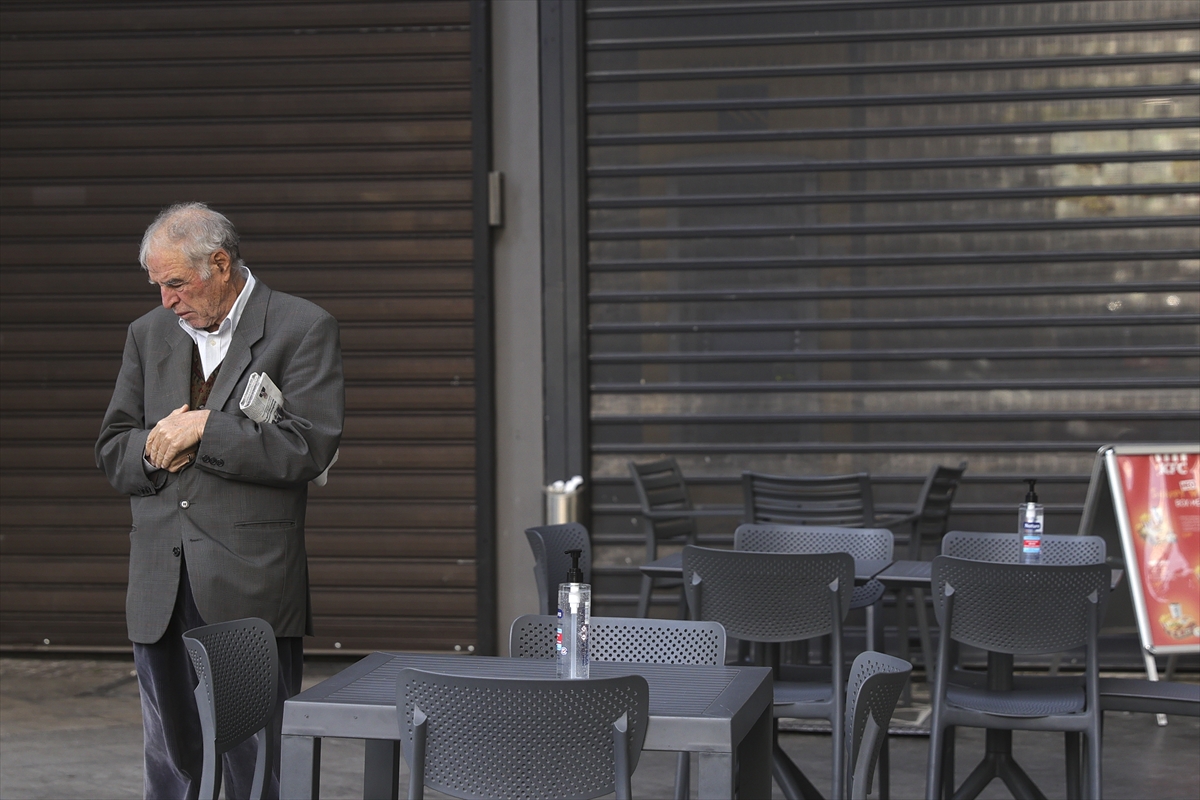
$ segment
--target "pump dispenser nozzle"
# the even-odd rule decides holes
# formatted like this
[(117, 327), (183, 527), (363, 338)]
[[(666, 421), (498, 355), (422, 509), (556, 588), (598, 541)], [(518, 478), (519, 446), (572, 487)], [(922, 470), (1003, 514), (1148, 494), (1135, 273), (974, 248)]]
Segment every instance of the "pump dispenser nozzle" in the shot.
[(1029, 485), (1029, 490), (1024, 501), (1027, 503), (1035, 503), (1038, 501), (1038, 497), (1035, 491), (1036, 479), (1024, 479)]
[(571, 549), (563, 552), (572, 558), (572, 564), (567, 573), (567, 583), (583, 583), (583, 573), (579, 566), (579, 561), (582, 553), (582, 549)]

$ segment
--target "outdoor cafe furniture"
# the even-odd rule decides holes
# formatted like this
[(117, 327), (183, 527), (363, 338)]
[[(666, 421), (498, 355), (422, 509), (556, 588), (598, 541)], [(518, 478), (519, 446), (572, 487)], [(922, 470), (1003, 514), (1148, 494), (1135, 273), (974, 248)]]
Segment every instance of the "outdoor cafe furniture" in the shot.
[[(641, 464), (630, 461), (628, 466), (640, 504), (646, 543), (646, 564), (658, 560), (658, 545), (663, 542), (694, 546), (697, 534), (694, 511), (687, 485), (675, 458), (665, 459)], [(681, 580), (673, 578), (658, 578), (643, 572), (636, 616), (648, 617), (651, 596), (656, 584), (665, 588), (678, 588), (680, 592), (679, 605), (681, 618), (686, 616), (686, 603)]]
[(830, 525), (844, 527), (875, 527), (875, 513), (869, 473), (826, 476), (781, 476), (747, 471), (742, 473), (743, 499), (743, 523), (759, 524)]
[[(828, 719), (832, 728), (832, 797), (841, 797), (844, 778), (845, 675), (842, 666), (842, 623), (849, 609), (854, 573), (854, 560), (846, 553), (808, 554), (781, 554), (723, 550), (686, 546), (682, 554), (683, 578), (691, 611), (694, 618), (720, 622), (732, 638), (768, 645), (766, 660), (776, 674), (773, 711), (774, 718)], [(832, 667), (791, 668), (797, 680), (780, 681), (779, 643), (805, 640), (831, 634)], [(772, 726), (772, 773), (789, 800), (822, 796), (777, 743), (777, 726)]]
[[(396, 713), (396, 681), (402, 669), (409, 668), (468, 676), (529, 679), (552, 679), (557, 672), (553, 660), (402, 653), (373, 653), (333, 677), (293, 697), (284, 703), (282, 739), (281, 797), (296, 800), (319, 797), (320, 743), (323, 737), (365, 739), (364, 798), (397, 798), (401, 738)], [(649, 684), (649, 718), (643, 750), (698, 751), (700, 798), (732, 797), (767, 797), (770, 793), (772, 683), (770, 670), (756, 667), (714, 667), (596, 662), (590, 666), (593, 679), (640, 674)]]
[(203, 763), (198, 798), (217, 800), (221, 789), (222, 755), (251, 737), (257, 738), (257, 755), (250, 797), (255, 800), (262, 797), (267, 783), (271, 778), (274, 742), (271, 732), (278, 706), (278, 651), (273, 629), (266, 621), (256, 618), (246, 618), (190, 629), (182, 636), (198, 681), (195, 694), (203, 739)]
[(578, 548), (581, 552), (579, 563), (584, 583), (591, 583), (591, 546), (587, 528), (578, 522), (528, 528), (525, 532), (534, 556), (534, 575), (539, 597), (539, 607), (544, 614), (555, 614), (557, 610), (559, 584), (567, 582), (567, 573), (572, 561), (565, 551)]
[[(933, 693), (926, 800), (941, 800), (943, 787), (956, 798), (973, 798), (998, 776), (1017, 797), (1040, 797), (1037, 787), (1011, 756), (1012, 730), (1048, 730), (1084, 734), (1087, 746), (1087, 797), (1101, 796), (1101, 718), (1097, 643), (1100, 620), (1113, 575), (1104, 563), (1074, 566), (1028, 565), (967, 560), (943, 555), (933, 560), (932, 583), (936, 614), (942, 633)], [(1013, 685), (1013, 655), (1051, 654), (1082, 646), (1086, 648), (1084, 679), (1045, 678)], [(987, 728), (986, 756), (957, 791), (953, 791), (953, 774), (945, 767), (953, 763), (953, 737), (947, 733), (957, 725)], [(989, 653), (986, 684), (952, 682), (952, 649), (955, 642), (981, 648)], [(1077, 797), (1080, 792), (1080, 748), (1068, 738), (1066, 750), (1068, 796)]]
[[(964, 460), (956, 468), (935, 464), (925, 479), (912, 512), (898, 519), (888, 519), (887, 524), (894, 532), (904, 530), (904, 536), (899, 541), (906, 553), (905, 559), (913, 561), (929, 560), (940, 552), (942, 539), (947, 532), (952, 505), (961, 479), (968, 465)], [(934, 653), (926, 605), (926, 586), (900, 584), (894, 586), (897, 602), (897, 624), (901, 658), (909, 659), (909, 631), (907, 595), (911, 594), (926, 675), (932, 674)]]
[(592, 798), (615, 792), (617, 800), (630, 800), (632, 775), (640, 756), (648, 722), (649, 688), (645, 679), (637, 675), (567, 681), (552, 678), (520, 679), (453, 675), (408, 668), (401, 671), (396, 686), (396, 710), (404, 755), (410, 770), (408, 798), (422, 800), (425, 785), (457, 798)]
[[(592, 662), (609, 662), (721, 666), (725, 664), (726, 646), (726, 633), (721, 623), (706, 621), (685, 621), (595, 616), (590, 618), (588, 631), (589, 655)], [(510, 654), (514, 657), (549, 659), (555, 658), (556, 615), (523, 615), (514, 620), (510, 629)], [(685, 751), (678, 754), (675, 790), (675, 800), (687, 800), (690, 787), (690, 754)]]
[[(873, 774), (878, 762), (882, 776), (887, 774), (887, 740), (891, 716), (911, 674), (912, 665), (907, 661), (873, 651), (866, 651), (858, 655), (852, 664), (847, 684), (845, 745), (846, 787), (845, 796), (853, 800), (865, 800), (870, 791)], [(880, 795), (886, 795), (881, 784)]]
[[(878, 603), (885, 590), (884, 585), (872, 577), (864, 582), (858, 582), (859, 565), (874, 562), (882, 566), (891, 565), (893, 558), (893, 535), (890, 530), (879, 528), (849, 528), (832, 526), (743, 524), (735, 530), (734, 549), (758, 552), (793, 553), (820, 553), (843, 552), (850, 554), (856, 562), (856, 582), (851, 599), (850, 610), (865, 608), (867, 619), (867, 650), (876, 650), (882, 648), (882, 639), (879, 629)], [(876, 571), (867, 567), (866, 572)]]

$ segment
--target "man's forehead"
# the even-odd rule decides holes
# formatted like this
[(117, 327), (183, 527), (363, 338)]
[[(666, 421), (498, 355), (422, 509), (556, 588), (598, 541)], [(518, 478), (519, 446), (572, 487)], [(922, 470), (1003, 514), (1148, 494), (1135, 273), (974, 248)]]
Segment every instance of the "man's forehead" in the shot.
[(198, 272), (192, 266), (189, 260), (180, 251), (169, 248), (152, 248), (147, 252), (146, 263), (151, 282), (158, 283), (171, 278), (191, 278)]

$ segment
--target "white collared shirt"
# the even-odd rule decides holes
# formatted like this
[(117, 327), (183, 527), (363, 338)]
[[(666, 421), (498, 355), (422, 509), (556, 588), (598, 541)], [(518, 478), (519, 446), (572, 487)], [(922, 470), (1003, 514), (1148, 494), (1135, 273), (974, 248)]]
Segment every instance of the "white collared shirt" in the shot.
[(178, 319), (179, 326), (195, 341), (198, 348), (205, 379), (209, 378), (214, 370), (221, 364), (228, 350), (233, 335), (249, 297), (256, 284), (256, 280), (248, 268), (242, 266), (243, 274), (246, 278), (246, 282), (226, 317), (214, 333), (194, 328), (182, 319)]

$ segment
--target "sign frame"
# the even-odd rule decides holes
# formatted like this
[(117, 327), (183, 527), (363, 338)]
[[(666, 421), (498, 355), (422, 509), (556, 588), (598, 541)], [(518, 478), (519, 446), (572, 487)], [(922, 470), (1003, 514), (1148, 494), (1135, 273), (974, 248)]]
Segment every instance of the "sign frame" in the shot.
[(1112, 504), (1126, 567), (1125, 571), (1144, 657), (1151, 680), (1158, 679), (1154, 656), (1159, 654), (1200, 653), (1200, 643), (1174, 644), (1156, 644), (1144, 593), (1143, 565), (1139, 555), (1137, 537), (1130, 523), (1127, 500), (1117, 460), (1119, 456), (1193, 455), (1200, 454), (1200, 444), (1120, 444), (1103, 446), (1098, 450), (1081, 524), (1081, 532), (1094, 521), (1103, 479), (1099, 472), (1107, 472), (1107, 488), (1111, 494)]

